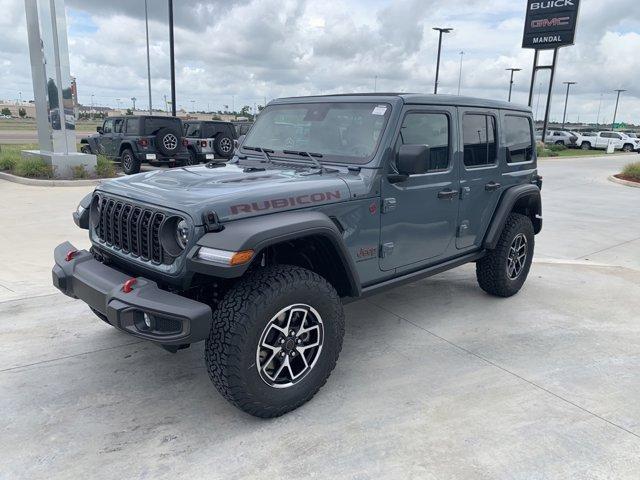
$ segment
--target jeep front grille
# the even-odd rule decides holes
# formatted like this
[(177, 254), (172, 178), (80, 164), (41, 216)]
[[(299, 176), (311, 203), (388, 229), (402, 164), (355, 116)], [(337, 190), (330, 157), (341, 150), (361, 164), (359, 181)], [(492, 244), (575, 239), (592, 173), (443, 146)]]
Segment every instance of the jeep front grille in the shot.
[(131, 204), (117, 199), (101, 196), (100, 201), (99, 220), (94, 230), (100, 241), (113, 248), (140, 258), (140, 259), (158, 264), (164, 263), (169, 264), (173, 262), (173, 258), (164, 251), (160, 241), (160, 228), (163, 222), (168, 217), (164, 213), (151, 209)]

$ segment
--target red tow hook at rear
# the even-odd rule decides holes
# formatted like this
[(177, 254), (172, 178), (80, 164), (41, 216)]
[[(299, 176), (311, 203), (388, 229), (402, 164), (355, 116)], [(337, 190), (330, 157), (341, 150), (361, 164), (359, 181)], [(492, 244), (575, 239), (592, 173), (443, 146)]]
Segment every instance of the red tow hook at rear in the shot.
[(122, 289), (123, 293), (127, 294), (132, 292), (133, 290), (134, 285), (138, 282), (136, 278), (130, 278), (130, 279), (126, 281), (123, 285)]
[(71, 262), (75, 256), (77, 256), (79, 252), (76, 250), (69, 250), (66, 255), (65, 258), (66, 262)]

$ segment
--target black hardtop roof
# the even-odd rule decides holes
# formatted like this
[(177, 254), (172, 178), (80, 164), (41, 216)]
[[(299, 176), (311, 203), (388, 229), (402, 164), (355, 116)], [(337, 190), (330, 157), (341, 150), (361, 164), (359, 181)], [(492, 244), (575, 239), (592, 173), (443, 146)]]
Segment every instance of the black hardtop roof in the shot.
[(122, 118), (125, 119), (158, 119), (163, 120), (167, 119), (172, 120), (181, 120), (181, 118), (177, 117), (162, 115), (121, 115), (117, 116), (112, 116), (105, 118), (105, 120)]
[(232, 124), (232, 122), (225, 121), (223, 120), (200, 120), (196, 119), (190, 120), (192, 119), (185, 119), (187, 120), (183, 120), (183, 122), (192, 124), (193, 123), (214, 124)]
[(428, 105), (459, 106), (483, 108), (516, 110), (518, 111), (531, 112), (531, 108), (526, 106), (503, 101), (453, 95), (442, 95), (411, 93), (393, 93), (358, 93), (295, 97), (281, 98), (273, 101), (272, 104), (302, 103), (324, 102), (322, 101), (345, 102), (357, 102), (361, 101), (384, 102), (394, 103), (401, 102), (408, 105)]

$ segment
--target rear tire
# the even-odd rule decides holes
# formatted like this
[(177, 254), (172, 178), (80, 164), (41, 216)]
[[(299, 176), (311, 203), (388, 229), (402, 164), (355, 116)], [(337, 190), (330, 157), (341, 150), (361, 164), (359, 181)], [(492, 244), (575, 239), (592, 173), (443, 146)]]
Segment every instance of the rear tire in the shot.
[(484, 291), (492, 295), (502, 297), (511, 297), (520, 291), (529, 273), (533, 257), (535, 239), (533, 225), (529, 217), (521, 214), (512, 213), (508, 216), (496, 248), (490, 251), (481, 260), (476, 263), (476, 274), (479, 285)]
[(196, 153), (193, 149), (189, 148), (188, 150), (189, 154), (189, 158), (183, 163), (187, 166), (191, 166), (196, 165), (200, 162), (198, 162)]
[(127, 148), (123, 150), (121, 155), (122, 167), (125, 174), (130, 175), (136, 174), (140, 172), (140, 162), (134, 155), (131, 149)]
[(556, 145), (560, 145), (564, 146), (565, 145), (564, 141), (559, 141), (561, 140), (555, 142)]
[(340, 299), (334, 288), (323, 278), (311, 271), (296, 266), (279, 265), (254, 271), (239, 281), (225, 296), (214, 312), (210, 334), (206, 343), (205, 358), (209, 375), (217, 390), (231, 403), (240, 409), (257, 417), (268, 418), (277, 417), (297, 408), (310, 400), (325, 383), (336, 364), (342, 345), (344, 333), (344, 315)]
[(581, 149), (584, 150), (590, 150), (591, 148), (591, 144), (588, 142), (583, 142), (581, 145)]
[(83, 144), (80, 149), (81, 153), (88, 154), (92, 154), (91, 147), (87, 144)]
[(622, 150), (627, 153), (628, 153), (632, 152), (634, 148), (633, 145), (629, 144), (625, 144)]

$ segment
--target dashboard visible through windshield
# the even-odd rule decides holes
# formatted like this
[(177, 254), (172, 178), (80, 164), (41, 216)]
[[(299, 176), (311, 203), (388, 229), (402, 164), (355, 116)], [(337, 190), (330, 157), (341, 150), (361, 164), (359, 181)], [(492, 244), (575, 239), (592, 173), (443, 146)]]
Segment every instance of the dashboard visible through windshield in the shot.
[(276, 155), (285, 154), (289, 152), (306, 152), (334, 162), (364, 164), (371, 160), (375, 153), (391, 112), (390, 104), (328, 102), (324, 103), (285, 104), (269, 106), (262, 111), (257, 121), (242, 144), (248, 147), (259, 148), (272, 152)]

